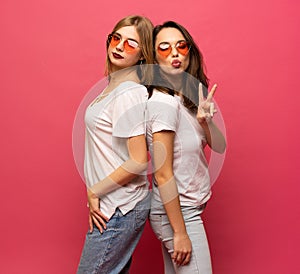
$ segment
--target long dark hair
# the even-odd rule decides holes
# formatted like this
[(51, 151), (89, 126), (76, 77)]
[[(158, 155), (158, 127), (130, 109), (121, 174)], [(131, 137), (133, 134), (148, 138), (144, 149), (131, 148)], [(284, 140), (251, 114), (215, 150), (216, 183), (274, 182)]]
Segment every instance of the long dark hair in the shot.
[[(162, 29), (167, 28), (174, 28), (180, 31), (190, 46), (189, 55), (189, 64), (187, 68), (183, 74), (183, 95), (184, 99), (183, 103), (185, 107), (186, 107), (194, 113), (197, 112), (197, 106), (199, 98), (198, 94), (199, 82), (201, 82), (204, 87), (203, 89), (204, 97), (208, 96), (207, 95), (207, 89), (209, 84), (209, 80), (205, 73), (205, 65), (203, 60), (203, 56), (197, 45), (192, 37), (188, 31), (181, 25), (173, 21), (167, 21), (161, 25), (157, 25), (153, 30), (153, 42), (154, 56), (156, 56), (155, 47), (156, 39), (158, 34)], [(157, 80), (154, 79), (155, 84), (148, 89), (151, 97), (154, 88), (167, 93), (171, 95), (174, 95), (176, 91), (170, 87), (158, 66), (155, 70), (155, 78), (160, 78)]]

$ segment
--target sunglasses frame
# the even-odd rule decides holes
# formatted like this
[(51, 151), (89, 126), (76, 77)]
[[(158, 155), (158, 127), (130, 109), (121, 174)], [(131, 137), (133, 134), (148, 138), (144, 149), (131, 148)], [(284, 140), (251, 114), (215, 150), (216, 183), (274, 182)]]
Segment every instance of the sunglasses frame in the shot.
[[(183, 55), (186, 56), (189, 52), (191, 48), (191, 44), (188, 41), (184, 40), (179, 40), (174, 44), (172, 45), (168, 42), (163, 42), (158, 45), (157, 50), (158, 54), (159, 54), (165, 58), (169, 56), (172, 51), (172, 47), (173, 49), (175, 47), (178, 52)], [(187, 53), (182, 52), (182, 49), (180, 49), (180, 43), (184, 43), (187, 48), (188, 48), (186, 52)], [(163, 44), (167, 45), (169, 46), (165, 49), (162, 49), (160, 46)], [(185, 52), (185, 49), (184, 50)]]
[[(139, 43), (133, 39), (127, 38), (128, 39), (124, 39), (123, 45), (124, 49), (127, 53), (134, 53), (137, 48), (139, 48)], [(111, 46), (115, 47), (120, 44), (123, 39), (121, 35), (117, 33), (112, 33), (108, 35), (107, 40), (107, 45), (108, 47)], [(117, 42), (113, 42), (113, 45), (112, 42), (114, 37), (118, 37), (119, 41)], [(130, 42), (133, 42), (135, 45), (136, 43), (136, 47), (131, 45)]]

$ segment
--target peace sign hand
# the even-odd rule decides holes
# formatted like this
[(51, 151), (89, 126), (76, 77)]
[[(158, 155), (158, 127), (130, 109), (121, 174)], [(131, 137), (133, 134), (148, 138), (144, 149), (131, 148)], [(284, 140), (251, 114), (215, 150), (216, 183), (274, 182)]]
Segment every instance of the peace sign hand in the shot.
[(217, 110), (215, 108), (214, 103), (212, 102), (214, 94), (216, 90), (217, 86), (217, 84), (214, 84), (206, 99), (203, 96), (202, 84), (200, 82), (199, 87), (199, 103), (197, 115), (197, 119), (200, 124), (204, 123), (205, 122), (209, 123), (212, 119), (215, 112), (216, 114)]

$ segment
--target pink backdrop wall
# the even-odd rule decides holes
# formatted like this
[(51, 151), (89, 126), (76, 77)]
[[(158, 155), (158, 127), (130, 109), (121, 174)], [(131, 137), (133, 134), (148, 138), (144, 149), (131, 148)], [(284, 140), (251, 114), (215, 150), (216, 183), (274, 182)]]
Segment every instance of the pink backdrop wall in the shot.
[[(171, 19), (179, 22), (188, 28), (203, 51), (211, 81), (220, 84), (216, 97), (226, 123), (228, 147), (225, 163), (221, 174), (213, 188), (214, 195), (208, 206), (204, 216), (212, 254), (214, 274), (300, 274), (299, 255), (300, 251), (299, 168), (299, 115), (297, 110), (300, 88), (299, 79), (300, 45), (299, 41), (300, 3), (295, 0), (260, 0), (244, 1), (236, 0), (186, 1), (107, 1), (49, 0), (33, 1), (7, 0), (0, 3), (1, 40), (0, 47), (0, 83), (1, 139), (0, 208), (1, 212), (0, 239), (0, 273), (61, 274), (75, 273), (87, 227), (87, 210), (85, 206), (85, 187), (76, 169), (72, 153), (72, 128), (76, 110), (86, 92), (104, 75), (105, 37), (117, 20), (126, 15), (136, 13), (150, 17), (155, 24)], [(162, 273), (162, 262), (159, 245), (147, 224), (146, 230), (135, 254), (132, 273)]]

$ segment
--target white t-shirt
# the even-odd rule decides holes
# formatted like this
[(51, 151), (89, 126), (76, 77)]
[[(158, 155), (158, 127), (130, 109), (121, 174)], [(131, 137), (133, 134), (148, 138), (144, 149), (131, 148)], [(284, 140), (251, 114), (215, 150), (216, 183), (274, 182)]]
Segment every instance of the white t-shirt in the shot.
[[(127, 146), (127, 141), (129, 137), (141, 135), (145, 135), (146, 126), (145, 125), (145, 114), (146, 102), (148, 98), (148, 93), (145, 87), (132, 81), (127, 81), (122, 83), (101, 100), (93, 103), (87, 108), (85, 115), (86, 132), (85, 141), (85, 150), (84, 173), (87, 186), (90, 187), (106, 177), (126, 161), (129, 157)], [(133, 209), (137, 202), (141, 201), (148, 194), (148, 185), (146, 173), (138, 176), (126, 185), (115, 190), (102, 197), (100, 201), (100, 210), (109, 218), (113, 215), (117, 207), (125, 214), (129, 211)]]
[[(207, 163), (203, 149), (206, 144), (205, 134), (202, 128), (199, 124), (195, 116), (191, 114), (187, 108), (183, 105), (180, 97), (167, 94), (154, 90), (153, 94), (147, 104), (147, 140), (149, 147), (150, 154), (153, 155), (152, 138), (154, 133), (166, 130), (175, 131), (173, 169), (178, 189), (181, 206), (197, 207), (205, 203), (211, 197), (210, 184), (210, 180)], [(153, 191), (151, 209), (151, 213), (163, 213), (164, 210), (154, 176), (152, 176), (153, 180)]]

